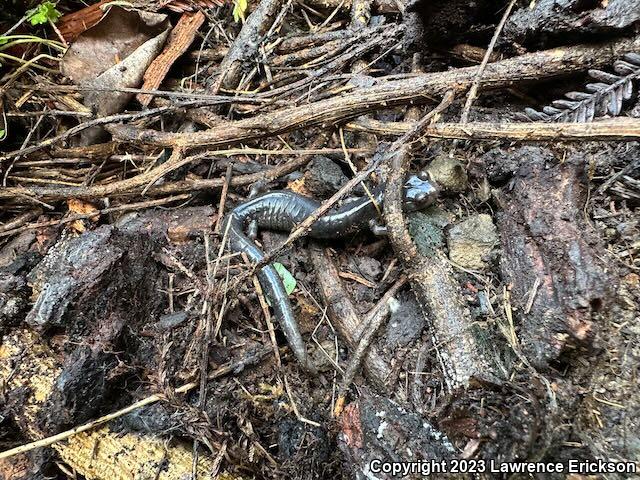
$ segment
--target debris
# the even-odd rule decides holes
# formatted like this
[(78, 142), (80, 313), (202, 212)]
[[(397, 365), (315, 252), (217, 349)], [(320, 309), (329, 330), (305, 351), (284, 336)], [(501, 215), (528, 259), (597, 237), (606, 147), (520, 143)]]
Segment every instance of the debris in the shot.
[[(121, 89), (140, 86), (147, 69), (160, 52), (170, 32), (170, 24), (166, 15), (129, 11), (113, 5), (98, 23), (81, 34), (67, 51), (61, 62), (61, 72), (76, 84), (89, 88), (84, 99), (84, 104), (101, 117), (121, 111), (134, 94)], [(93, 127), (82, 132), (82, 145), (94, 144), (104, 138), (104, 130), (100, 127)]]
[(328, 158), (323, 156), (315, 156), (308, 165), (305, 171), (304, 177), (304, 182), (305, 188), (310, 194), (315, 195), (321, 198), (325, 198), (333, 194), (341, 188), (348, 179), (340, 167), (334, 162)]
[[(156, 90), (164, 79), (174, 62), (185, 53), (193, 41), (196, 35), (198, 30), (205, 21), (205, 16), (199, 11), (193, 14), (187, 12), (183, 13), (175, 27), (172, 29), (164, 49), (151, 63), (144, 73), (144, 82), (142, 86), (142, 90)], [(153, 97), (149, 95), (138, 94), (137, 99), (144, 107), (148, 106)]]
[(427, 170), (437, 185), (448, 191), (457, 192), (464, 192), (468, 187), (468, 180), (465, 167), (456, 159), (446, 154), (442, 154), (431, 161)]
[(452, 226), (447, 233), (447, 241), (449, 252), (449, 257), (451, 261), (462, 267), (474, 270), (481, 270), (486, 269), (491, 262), (491, 254), (499, 240), (496, 228), (490, 215), (484, 214), (479, 214), (468, 218)]

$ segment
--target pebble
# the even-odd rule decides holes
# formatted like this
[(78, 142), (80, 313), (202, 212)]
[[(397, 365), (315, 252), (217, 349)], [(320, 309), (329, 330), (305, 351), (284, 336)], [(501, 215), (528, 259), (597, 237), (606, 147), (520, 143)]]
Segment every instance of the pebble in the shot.
[(447, 239), (450, 260), (465, 268), (476, 270), (481, 270), (487, 267), (487, 263), (494, 247), (498, 242), (498, 236), (496, 228), (490, 215), (485, 214), (471, 216), (455, 225), (447, 231)]
[(468, 178), (466, 170), (462, 163), (456, 159), (450, 157), (446, 154), (441, 154), (432, 161), (427, 169), (432, 178), (438, 186), (447, 191), (456, 192), (464, 192), (468, 187)]

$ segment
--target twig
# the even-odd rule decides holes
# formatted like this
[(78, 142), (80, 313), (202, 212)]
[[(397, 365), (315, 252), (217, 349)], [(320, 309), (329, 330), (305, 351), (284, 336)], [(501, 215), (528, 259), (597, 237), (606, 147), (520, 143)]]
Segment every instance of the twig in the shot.
[[(635, 141), (640, 140), (640, 119), (619, 118), (588, 123), (555, 123), (533, 122), (511, 123), (472, 122), (464, 125), (457, 123), (438, 123), (427, 127), (424, 131), (423, 136), (433, 138), (485, 141), (498, 140), (532, 142), (563, 141), (581, 142), (586, 141)], [(347, 124), (345, 129), (359, 131), (365, 131), (382, 135), (402, 135), (414, 127), (414, 122), (387, 122), (369, 119), (365, 120), (358, 119)]]
[(389, 312), (389, 303), (392, 299), (405, 284), (408, 279), (402, 275), (394, 284), (383, 296), (368, 314), (362, 325), (362, 329), (363, 333), (354, 351), (346, 369), (344, 376), (338, 391), (338, 395), (333, 412), (334, 417), (338, 417), (341, 413), (346, 397), (346, 392), (356, 375), (361, 365), (367, 351), (377, 332), (388, 316)]
[(25, 225), (8, 229), (3, 229), (16, 221), (0, 226), (0, 237), (14, 235), (29, 230), (44, 227), (60, 225), (72, 222), (78, 220), (94, 218), (99, 215), (117, 212), (136, 210), (158, 206), (187, 199), (191, 196), (188, 194), (185, 194), (158, 199), (106, 208), (95, 212), (84, 214), (75, 214), (59, 220), (55, 220), (40, 222), (33, 224)]
[[(450, 391), (467, 385), (470, 378), (484, 374), (490, 375), (473, 337), (467, 330), (471, 322), (466, 307), (460, 299), (457, 283), (453, 277), (451, 267), (441, 253), (437, 251), (428, 258), (420, 254), (408, 231), (402, 207), (403, 187), (410, 158), (411, 145), (398, 139), (395, 143), (399, 152), (386, 167), (388, 172), (385, 190), (384, 217), (387, 227), (390, 241), (396, 253), (410, 275), (414, 292), (424, 313), (429, 315), (435, 345), (441, 336), (453, 331), (457, 333), (456, 341), (448, 345), (445, 349), (436, 351), (440, 362), (445, 382)], [(451, 91), (435, 109), (414, 125), (414, 135), (419, 135), (430, 120), (452, 102), (453, 95)]]
[(225, 175), (225, 181), (222, 189), (218, 211), (218, 216), (214, 230), (214, 232), (219, 233), (221, 224), (224, 217), (224, 213), (226, 202), (228, 190), (231, 181), (233, 168), (233, 163), (229, 162)]
[(498, 38), (510, 14), (512, 9), (516, 2), (516, 0), (511, 0), (504, 13), (495, 31), (479, 67), (475, 78), (472, 83), (467, 95), (464, 107), (461, 114), (460, 123), (464, 124), (468, 123), (469, 114), (473, 103), (477, 95), (482, 76), (491, 57)]
[[(378, 109), (413, 103), (425, 103), (434, 98), (440, 97), (452, 88), (459, 92), (468, 90), (477, 75), (478, 67), (467, 67), (448, 71), (416, 75), (406, 79), (385, 81), (383, 76), (374, 87), (358, 88), (347, 94), (295, 107), (287, 107), (241, 120), (225, 123), (210, 129), (192, 133), (174, 133), (140, 129), (127, 125), (112, 125), (107, 128), (120, 141), (137, 142), (166, 147), (182, 146), (189, 148), (227, 144), (283, 133), (289, 130), (305, 128), (314, 125), (331, 124), (355, 117), (363, 113)], [(579, 45), (532, 53), (488, 64), (478, 87), (484, 90), (508, 87), (516, 83), (570, 74), (610, 63), (624, 54), (640, 48), (640, 36), (633, 39), (620, 40), (613, 43), (594, 45)]]

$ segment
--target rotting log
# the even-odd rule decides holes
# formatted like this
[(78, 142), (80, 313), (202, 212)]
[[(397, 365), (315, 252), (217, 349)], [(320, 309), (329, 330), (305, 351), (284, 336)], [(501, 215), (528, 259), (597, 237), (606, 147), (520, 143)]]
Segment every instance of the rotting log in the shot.
[[(348, 94), (295, 107), (287, 107), (233, 122), (225, 122), (210, 129), (191, 133), (175, 133), (137, 128), (131, 125), (111, 125), (107, 129), (121, 142), (140, 143), (168, 147), (192, 148), (228, 144), (277, 134), (314, 125), (329, 125), (353, 118), (370, 111), (391, 106), (428, 102), (440, 97), (447, 91), (452, 89), (458, 93), (468, 89), (478, 73), (478, 67), (466, 67), (445, 72), (422, 74), (399, 80), (389, 80), (379, 79), (379, 84), (366, 88), (358, 88)], [(640, 48), (640, 36), (609, 43), (566, 47), (532, 53), (504, 60), (487, 65), (479, 85), (480, 91), (507, 87), (527, 81), (546, 79), (566, 75), (609, 64), (623, 55)]]
[[(52, 446), (69, 466), (89, 480), (100, 479), (122, 480), (134, 478), (153, 478), (159, 480), (180, 480), (191, 476), (194, 458), (191, 447), (183, 444), (171, 445), (161, 439), (146, 435), (121, 434), (113, 432), (106, 426), (95, 430), (77, 434), (65, 441), (57, 443)], [(44, 436), (38, 427), (38, 418), (46, 414), (46, 409), (55, 384), (62, 370), (55, 356), (33, 331), (22, 329), (4, 337), (0, 346), (0, 380), (7, 390), (16, 395), (11, 410), (13, 420), (27, 436), (35, 439)], [(214, 460), (206, 454), (199, 454), (196, 472), (200, 478), (206, 478), (215, 468)], [(223, 472), (220, 477), (229, 480), (237, 477)]]
[(514, 312), (517, 340), (523, 353), (534, 366), (543, 369), (565, 352), (580, 347), (588, 347), (594, 336), (593, 313), (607, 307), (611, 298), (611, 280), (608, 267), (603, 263), (605, 252), (598, 240), (597, 234), (584, 218), (584, 206), (587, 199), (587, 177), (584, 159), (578, 154), (570, 154), (563, 160), (557, 159), (550, 150), (538, 147), (522, 147), (510, 152), (501, 150), (486, 153), (485, 158), (490, 175), (504, 168), (502, 164), (519, 165), (508, 187), (497, 196), (501, 210), (496, 217), (503, 250), (500, 264), (503, 278), (511, 287), (511, 307)]

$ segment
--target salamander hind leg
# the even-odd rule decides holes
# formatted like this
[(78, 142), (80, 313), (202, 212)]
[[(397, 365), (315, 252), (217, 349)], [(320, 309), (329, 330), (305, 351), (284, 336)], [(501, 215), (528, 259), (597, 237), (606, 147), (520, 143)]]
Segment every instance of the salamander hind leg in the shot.
[(374, 218), (370, 220), (369, 221), (369, 227), (372, 233), (376, 236), (386, 236), (388, 232), (387, 233), (387, 229), (386, 225), (382, 224), (379, 219), (375, 218)]

